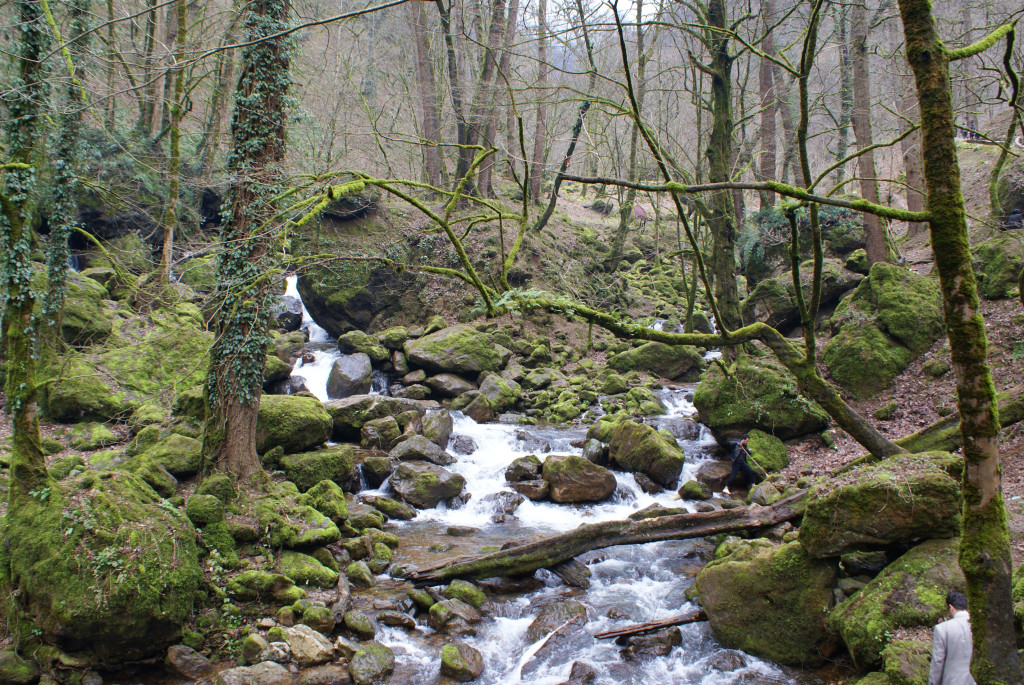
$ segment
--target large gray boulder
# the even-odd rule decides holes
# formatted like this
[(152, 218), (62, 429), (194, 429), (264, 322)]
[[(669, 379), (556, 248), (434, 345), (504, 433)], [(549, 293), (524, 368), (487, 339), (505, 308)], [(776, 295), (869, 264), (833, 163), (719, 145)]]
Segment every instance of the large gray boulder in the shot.
[(430, 371), (460, 374), (478, 374), (483, 371), (500, 371), (510, 359), (511, 352), (495, 343), (490, 335), (468, 325), (459, 325), (446, 328), (418, 339), (406, 341), (404, 350), (411, 365), (421, 367)]
[(464, 477), (458, 474), (454, 474), (435, 464), (419, 461), (412, 461), (399, 464), (392, 475), (390, 481), (392, 487), (402, 500), (415, 507), (425, 509), (436, 507), (441, 502), (461, 494), (465, 483)]
[(379, 395), (363, 394), (330, 401), (324, 405), (333, 423), (333, 440), (338, 441), (358, 441), (364, 424), (370, 421), (386, 417), (396, 417), (405, 412), (413, 410), (423, 416), (428, 407), (437, 407), (437, 403)]
[(397, 444), (389, 453), (390, 458), (400, 461), (427, 461), (442, 466), (446, 466), (456, 462), (453, 457), (433, 442), (421, 435), (415, 435)]
[(369, 393), (372, 385), (372, 367), (370, 357), (364, 353), (354, 353), (356, 354), (343, 355), (334, 362), (327, 381), (327, 394), (330, 399), (335, 399), (347, 397), (354, 395), (363, 395)]
[(553, 501), (561, 503), (596, 502), (604, 501), (612, 495), (616, 488), (616, 480), (609, 470), (582, 457), (573, 455), (551, 455), (545, 461), (543, 467), (543, 479), (550, 484), (550, 497)]

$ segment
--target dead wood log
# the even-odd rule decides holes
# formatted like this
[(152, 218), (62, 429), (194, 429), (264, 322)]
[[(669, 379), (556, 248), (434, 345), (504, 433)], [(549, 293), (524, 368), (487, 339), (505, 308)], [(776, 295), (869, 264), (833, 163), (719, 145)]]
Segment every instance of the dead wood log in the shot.
[(551, 568), (591, 550), (620, 545), (639, 544), (669, 540), (692, 539), (716, 534), (769, 527), (802, 515), (807, 491), (803, 490), (766, 507), (755, 506), (657, 517), (638, 521), (620, 520), (581, 525), (574, 530), (482, 555), (462, 557), (419, 569), (404, 569), (401, 575), (418, 586), (440, 584), (456, 578), (480, 579), (501, 576), (516, 576), (530, 574), (541, 568)]
[(548, 570), (557, 576), (567, 585), (571, 587), (589, 588), (591, 573), (584, 564), (575, 559), (571, 559), (548, 568)]
[(629, 626), (625, 628), (602, 632), (593, 636), (598, 639), (604, 639), (625, 637), (655, 631), (674, 626), (685, 625), (709, 620), (707, 615), (703, 610), (699, 610), (695, 613)]

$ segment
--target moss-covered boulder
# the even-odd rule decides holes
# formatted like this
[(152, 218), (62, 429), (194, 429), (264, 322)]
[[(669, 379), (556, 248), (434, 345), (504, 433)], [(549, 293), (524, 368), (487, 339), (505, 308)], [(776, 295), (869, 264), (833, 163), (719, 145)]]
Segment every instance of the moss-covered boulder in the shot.
[(543, 467), (543, 479), (549, 483), (551, 500), (561, 503), (600, 502), (609, 498), (615, 491), (617, 483), (614, 476), (609, 470), (582, 457), (573, 455), (550, 455), (545, 461)]
[(321, 445), (331, 437), (333, 421), (319, 400), (314, 397), (283, 395), (262, 397), (258, 412), (256, 431), (256, 448), (258, 453), (263, 454), (274, 448), (279, 446), (287, 453), (297, 453)]
[(711, 366), (702, 376), (693, 398), (693, 402), (698, 411), (699, 420), (706, 425), (721, 439), (734, 439), (755, 428), (785, 440), (824, 430), (828, 423), (828, 416), (817, 404), (800, 395), (795, 378), (773, 359), (745, 356), (740, 357), (729, 369), (727, 377), (717, 365)]
[(1001, 299), (1013, 296), (1018, 289), (1018, 279), (1024, 264), (1024, 242), (1017, 236), (1005, 232), (975, 246), (972, 250), (974, 269), (978, 279), (978, 293), (986, 299)]
[(730, 538), (716, 549), (715, 557), (698, 575), (694, 584), (716, 638), (726, 646), (789, 665), (808, 666), (819, 664), (835, 652), (838, 643), (835, 633), (826, 626), (827, 611), (831, 608), (837, 571), (835, 563), (813, 559), (795, 542), (780, 545), (763, 539), (746, 541)]
[[(67, 274), (65, 303), (59, 319), (59, 328), (62, 340), (67, 343), (79, 347), (102, 342), (111, 334), (113, 327), (112, 317), (107, 307), (109, 296), (107, 289), (99, 282), (82, 274), (68, 270)], [(48, 290), (46, 270), (41, 264), (34, 271), (32, 286), (36, 292), (42, 293)], [(42, 297), (36, 300), (36, 315), (42, 316)]]
[(882, 652), (883, 664), (883, 671), (888, 679), (888, 685), (928, 685), (932, 647), (931, 641), (906, 639), (896, 639), (889, 643)]
[(1013, 606), (1014, 620), (1019, 642), (1024, 642), (1024, 564), (1015, 569), (1012, 576), (1012, 583), (1011, 598), (1013, 602)]
[(416, 461), (407, 461), (398, 465), (391, 477), (391, 484), (399, 497), (412, 506), (423, 509), (435, 508), (439, 503), (461, 494), (465, 483), (465, 477), (452, 473), (441, 467), (428, 462)]
[(23, 495), (3, 520), (0, 559), (0, 581), (13, 591), (8, 608), (30, 620), (35, 635), (21, 635), (23, 639), (37, 636), (91, 662), (118, 663), (152, 656), (180, 637), (181, 627), (192, 611), (195, 594), (202, 579), (194, 529), (182, 512), (168, 506), (151, 488), (133, 475), (120, 472), (87, 473), (49, 486), (35, 495)]
[(341, 534), (336, 524), (329, 518), (312, 507), (299, 502), (299, 497), (285, 490), (268, 487), (268, 493), (257, 498), (255, 506), (257, 522), (267, 541), (272, 547), (290, 549), (305, 549), (321, 547), (340, 540)]
[(171, 474), (178, 477), (194, 475), (199, 469), (201, 461), (202, 444), (197, 440), (177, 433), (173, 433), (145, 450), (142, 454), (161, 466)]
[(358, 490), (359, 480), (359, 472), (353, 460), (354, 448), (348, 445), (341, 445), (314, 451), (286, 455), (280, 459), (280, 466), (290, 481), (296, 484), (300, 491), (304, 492), (323, 481), (332, 481), (348, 491)]
[(496, 344), (490, 335), (467, 324), (449, 327), (417, 339), (407, 341), (404, 346), (405, 354), (411, 365), (421, 367), (432, 372), (448, 372), (458, 374), (478, 374), (484, 371), (500, 371), (508, 361), (511, 353), (506, 349)]
[(518, 383), (493, 373), (487, 375), (480, 385), (479, 396), (487, 399), (493, 414), (497, 415), (511, 410), (521, 396), (521, 389)]
[(640, 424), (627, 420), (617, 423), (610, 437), (609, 448), (609, 460), (611, 464), (625, 471), (644, 473), (663, 487), (673, 487), (681, 472), (685, 456), (673, 437), (656, 430), (648, 424)]
[(299, 552), (285, 550), (278, 556), (276, 570), (291, 579), (297, 584), (328, 588), (334, 587), (338, 579), (338, 573), (321, 564), (316, 558)]
[(332, 436), (335, 441), (358, 441), (361, 436), (361, 429), (367, 422), (387, 417), (395, 418), (408, 411), (416, 411), (422, 418), (426, 411), (423, 404), (415, 400), (402, 398), (368, 394), (348, 397), (328, 402), (324, 407), (332, 419), (333, 432)]
[(475, 648), (465, 643), (457, 642), (443, 646), (441, 654), (441, 675), (459, 682), (469, 682), (476, 679), (482, 674), (485, 665), (481, 653)]
[(39, 670), (35, 663), (20, 656), (12, 645), (0, 650), (0, 682), (6, 683), (10, 685), (32, 685), (39, 680)]
[(336, 523), (340, 525), (349, 515), (345, 493), (339, 485), (331, 480), (325, 480), (316, 484), (297, 499), (298, 504), (311, 507)]
[(296, 601), (305, 598), (306, 592), (300, 588), (296, 587), (292, 579), (280, 574), (256, 570), (248, 570), (240, 573), (229, 580), (226, 586), (226, 591), (229, 597), (242, 601), (253, 601), (258, 600), (278, 602), (282, 604), (291, 604)]
[[(145, 482), (157, 492), (161, 497), (170, 498), (176, 495), (178, 481), (167, 469), (147, 455), (140, 455), (126, 461), (119, 468), (124, 471), (134, 474)], [(51, 476), (57, 477), (52, 467), (50, 471)]]
[(370, 641), (362, 646), (352, 657), (349, 663), (349, 671), (354, 685), (369, 685), (384, 681), (394, 668), (395, 660), (394, 654), (390, 648), (377, 641)]
[[(741, 304), (741, 312), (746, 323), (760, 321), (777, 328), (787, 329), (800, 323), (800, 318), (791, 271), (787, 271), (777, 277), (765, 279), (759, 282)], [(821, 304), (830, 304), (857, 285), (864, 278), (861, 274), (845, 269), (839, 261), (832, 259), (825, 259), (822, 267)], [(813, 261), (806, 261), (800, 265), (802, 289), (806, 302), (811, 297), (811, 278), (813, 271)]]
[(700, 350), (691, 346), (669, 345), (658, 342), (650, 342), (622, 352), (608, 359), (608, 367), (622, 373), (633, 371), (645, 371), (667, 379), (684, 379), (693, 380), (697, 378), (706, 365)]
[(755, 428), (749, 434), (748, 450), (750, 451), (750, 461), (759, 468), (766, 473), (772, 473), (780, 471), (790, 464), (786, 445), (776, 437)]
[(830, 321), (833, 337), (823, 350), (822, 359), (835, 381), (857, 398), (868, 398), (889, 385), (908, 365), (931, 347), (944, 330), (941, 292), (937, 282), (900, 267), (884, 263), (875, 263), (871, 268), (869, 275), (837, 308)]
[(71, 438), (71, 447), (76, 450), (87, 451), (94, 450), (109, 446), (120, 441), (120, 437), (104, 424), (95, 422), (85, 422), (74, 425), (70, 430)]
[(882, 652), (899, 628), (932, 626), (949, 613), (944, 599), (949, 591), (955, 589), (963, 591), (965, 582), (958, 565), (959, 539), (929, 540), (915, 547), (896, 560), (862, 589), (831, 611), (828, 624), (840, 634), (858, 669), (863, 672), (877, 669), (882, 666)]
[(168, 414), (177, 394), (198, 385), (206, 374), (208, 350), (213, 336), (205, 330), (201, 313), (195, 305), (182, 303), (172, 308), (160, 309), (144, 314), (119, 315), (113, 318), (112, 333), (100, 344), (50, 360), (41, 367), (39, 377), (42, 385), (41, 409), (52, 419), (65, 422), (85, 420), (104, 421), (128, 416), (144, 402), (156, 402)]
[(831, 480), (816, 488), (810, 496), (800, 530), (800, 540), (809, 554), (816, 557), (835, 557), (847, 552), (929, 538), (950, 538), (959, 534), (961, 501), (959, 484), (929, 456), (900, 454), (877, 464), (858, 468)]

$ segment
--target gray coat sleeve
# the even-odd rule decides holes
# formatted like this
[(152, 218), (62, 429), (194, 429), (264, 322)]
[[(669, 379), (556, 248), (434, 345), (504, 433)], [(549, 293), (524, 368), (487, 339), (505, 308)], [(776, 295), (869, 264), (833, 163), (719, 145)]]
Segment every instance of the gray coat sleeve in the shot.
[(933, 633), (933, 644), (930, 671), (929, 674), (928, 685), (941, 685), (946, 655), (946, 627), (943, 623), (935, 626)]

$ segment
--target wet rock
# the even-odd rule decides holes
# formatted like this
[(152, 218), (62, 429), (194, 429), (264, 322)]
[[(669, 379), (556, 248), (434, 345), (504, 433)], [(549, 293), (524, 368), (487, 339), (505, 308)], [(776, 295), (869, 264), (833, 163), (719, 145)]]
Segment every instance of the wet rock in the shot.
[(536, 480), (540, 478), (542, 467), (542, 462), (536, 455), (529, 455), (522, 457), (516, 458), (505, 471), (505, 476), (506, 480), (513, 483), (518, 482)]
[(410, 340), (405, 343), (404, 350), (407, 357), (412, 364), (429, 370), (459, 374), (478, 374), (483, 371), (500, 371), (505, 365), (511, 355), (510, 351), (496, 344), (489, 334), (481, 332), (468, 324), (449, 327), (414, 340)]
[(369, 685), (382, 680), (393, 671), (395, 662), (394, 654), (391, 649), (377, 641), (371, 641), (359, 649), (352, 657), (349, 664), (349, 672), (355, 685)]
[(706, 462), (700, 466), (695, 476), (696, 481), (704, 485), (713, 493), (721, 492), (725, 489), (725, 485), (731, 474), (731, 462), (727, 461), (712, 460)]
[(521, 396), (521, 389), (518, 383), (507, 379), (497, 374), (488, 374), (480, 384), (479, 396), (486, 399), (493, 414), (497, 415), (512, 409)]
[(300, 677), (300, 685), (346, 685), (351, 682), (350, 674), (344, 667), (328, 664), (303, 671)]
[(454, 474), (441, 467), (431, 463), (419, 461), (410, 461), (400, 463), (392, 475), (390, 482), (397, 494), (410, 505), (423, 509), (433, 508), (443, 501), (461, 495), (465, 482), (464, 476)]
[(168, 648), (166, 660), (169, 667), (184, 678), (195, 680), (212, 675), (216, 670), (212, 663), (193, 649), (184, 645), (174, 645)]
[(584, 662), (574, 661), (571, 668), (568, 680), (562, 682), (558, 685), (590, 685), (597, 678), (597, 673), (594, 667)]
[(259, 654), (256, 660), (258, 662), (272, 662), (284, 664), (288, 663), (291, 659), (291, 651), (289, 646), (285, 641), (269, 643)]
[(422, 435), (435, 444), (443, 450), (447, 449), (453, 428), (453, 420), (451, 415), (446, 409), (428, 410), (422, 417)]
[(673, 487), (682, 469), (685, 457), (673, 438), (657, 431), (651, 426), (626, 420), (618, 423), (612, 433), (609, 445), (609, 462), (627, 471), (644, 473), (664, 487)]
[(290, 296), (282, 296), (275, 306), (272, 315), (277, 326), (281, 331), (289, 332), (298, 330), (302, 322), (302, 304), (300, 299)]
[(426, 372), (421, 369), (416, 369), (405, 374), (402, 378), (402, 384), (407, 385), (422, 384), (425, 380), (427, 376)]
[(682, 641), (680, 628), (669, 628), (658, 632), (629, 637), (627, 646), (619, 652), (625, 660), (629, 661), (645, 657), (654, 657), (667, 656), (673, 648), (680, 645)]
[(390, 451), (389, 456), (392, 460), (401, 461), (425, 461), (442, 466), (446, 466), (455, 462), (454, 458), (431, 440), (421, 435), (415, 435), (400, 442)]
[(379, 488), (390, 476), (394, 469), (394, 462), (388, 457), (366, 457), (361, 466), (363, 476), (367, 484), (371, 488)]
[(463, 526), (455, 525), (453, 526), (449, 526), (446, 530), (446, 535), (453, 537), (467, 537), (473, 535), (478, 532), (477, 528), (470, 526)]
[(610, 497), (615, 492), (616, 480), (610, 471), (581, 457), (573, 455), (551, 455), (545, 461), (543, 467), (543, 478), (550, 484), (550, 496), (553, 501), (561, 503), (600, 502)]
[(227, 595), (234, 599), (243, 601), (264, 600), (290, 603), (306, 596), (305, 592), (300, 588), (295, 587), (294, 582), (284, 575), (254, 570), (244, 571), (228, 581), (226, 588)]
[(297, 453), (317, 446), (329, 440), (331, 429), (331, 419), (318, 399), (310, 397), (287, 395), (271, 395), (263, 398), (260, 403), (257, 420), (256, 435), (256, 449), (259, 454), (264, 454), (276, 447), (280, 446), (287, 453)]
[(508, 594), (519, 595), (535, 591), (544, 586), (543, 581), (533, 575), (528, 577), (510, 578), (493, 578), (477, 581), (477, 584), (491, 594)]
[(750, 492), (747, 499), (750, 503), (767, 506), (779, 500), (782, 495), (774, 483), (768, 482), (764, 482), (755, 486)]
[(361, 530), (369, 528), (374, 528), (378, 529), (382, 528), (385, 521), (385, 516), (380, 511), (361, 502), (356, 502), (349, 508), (349, 525), (356, 530)]
[(292, 685), (293, 681), (292, 675), (285, 667), (273, 662), (263, 662), (251, 666), (228, 669), (219, 673), (216, 678), (216, 685)]
[(311, 666), (331, 661), (334, 655), (331, 643), (320, 633), (305, 625), (300, 624), (290, 628), (282, 628), (283, 639), (288, 645), (296, 662), (301, 666)]
[(407, 630), (413, 630), (417, 627), (415, 620), (407, 614), (393, 610), (383, 610), (378, 615), (378, 620), (385, 625), (395, 627), (401, 627)]
[(346, 574), (349, 580), (355, 585), (362, 587), (372, 587), (375, 583), (375, 577), (366, 563), (361, 561), (357, 561), (349, 565), (346, 570)]
[(338, 636), (335, 641), (335, 649), (340, 656), (345, 659), (351, 659), (354, 654), (359, 650), (360, 646), (358, 642), (355, 642), (343, 636)]
[(457, 599), (462, 601), (477, 609), (479, 609), (486, 601), (486, 596), (477, 586), (470, 582), (465, 580), (458, 579), (451, 582), (442, 592), (443, 596), (449, 599)]
[(517, 493), (504, 491), (488, 495), (482, 500), (493, 504), (493, 511), (492, 520), (497, 516), (505, 517), (514, 515), (515, 511), (525, 500), (523, 496)]
[(469, 682), (479, 677), (484, 669), (484, 662), (481, 653), (471, 646), (461, 642), (459, 643), (447, 644), (442, 648), (441, 659), (441, 675), (450, 678), (460, 682)]
[(302, 614), (301, 623), (308, 626), (321, 633), (329, 635), (334, 629), (336, 625), (336, 620), (333, 615), (331, 609), (325, 606), (310, 606), (305, 609)]
[(694, 507), (696, 512), (705, 513), (717, 510), (717, 507), (713, 504), (709, 502), (697, 502)]
[(471, 437), (463, 435), (456, 435), (452, 441), (451, 445), (451, 449), (454, 453), (464, 455), (469, 455), (475, 452), (478, 447), (476, 441)]
[(587, 624), (587, 611), (585, 605), (574, 599), (568, 599), (544, 606), (526, 631), (526, 638), (531, 642), (535, 642), (545, 637), (570, 620), (581, 626)]
[(473, 625), (482, 621), (482, 616), (474, 607), (458, 599), (446, 599), (433, 604), (428, 613), (428, 625), (438, 632), (450, 635), (467, 635), (471, 636), (476, 634), (476, 630)]
[(550, 486), (547, 480), (530, 480), (526, 481), (512, 482), (508, 484), (513, 490), (530, 499), (535, 501), (548, 499), (550, 490)]
[(363, 500), (382, 513), (390, 519), (403, 520), (410, 520), (416, 517), (416, 513), (413, 509), (398, 501), (384, 496), (368, 495), (362, 495)]
[(391, 352), (391, 364), (396, 374), (404, 376), (409, 372), (409, 368), (408, 361), (403, 352), (396, 350)]
[(301, 492), (305, 492), (323, 481), (332, 481), (344, 489), (351, 491), (358, 490), (359, 481), (358, 474), (354, 461), (354, 449), (348, 445), (337, 445), (310, 452), (283, 455), (278, 463), (290, 481), (296, 485)]
[(883, 570), (889, 562), (885, 553), (881, 551), (857, 551), (842, 555), (840, 561), (841, 568), (850, 576), (859, 576), (863, 575), (874, 577)]
[(608, 447), (598, 440), (592, 438), (585, 442), (582, 449), (582, 457), (600, 466), (607, 466), (608, 462)]
[(351, 631), (361, 640), (368, 640), (373, 638), (376, 633), (376, 626), (371, 618), (363, 612), (359, 611), (349, 611), (344, 616), (343, 623), (345, 628)]
[(416, 384), (405, 387), (393, 387), (390, 394), (397, 399), (404, 399), (416, 401), (427, 400), (431, 395), (431, 391), (425, 385)]
[(634, 479), (640, 489), (645, 493), (651, 495), (656, 495), (664, 492), (664, 489), (645, 474), (639, 473), (634, 474)]
[(677, 440), (692, 441), (698, 439), (700, 432), (700, 424), (692, 418), (676, 416), (671, 418), (667, 417), (658, 420), (659, 428), (669, 431)]
[(706, 365), (700, 349), (690, 346), (672, 346), (657, 342), (649, 342), (638, 347), (627, 350), (610, 358), (607, 364), (609, 368), (625, 373), (632, 370), (647, 371), (663, 378), (672, 379), (686, 378), (695, 380)]
[(655, 503), (648, 506), (638, 511), (634, 512), (628, 516), (629, 519), (637, 521), (652, 518), (682, 514), (688, 513), (685, 508), (677, 507), (667, 507), (663, 505)]
[(547, 453), (551, 452), (551, 446), (549, 442), (524, 430), (520, 430), (516, 432), (515, 437), (519, 445), (520, 449), (532, 452)]
[(372, 367), (370, 357), (362, 352), (339, 357), (334, 363), (327, 379), (327, 394), (330, 399), (336, 399), (369, 393), (372, 383)]
[(462, 396), (459, 400), (468, 400), (463, 404), (453, 404), (452, 409), (461, 409), (465, 415), (469, 417), (478, 423), (484, 423), (492, 421), (495, 415), (490, 403), (486, 398), (482, 396), (476, 391), (472, 391)]
[(397, 421), (394, 417), (384, 417), (364, 423), (360, 431), (360, 446), (366, 449), (388, 451), (402, 439), (402, 432)]
[(356, 395), (328, 402), (324, 407), (333, 421), (333, 439), (337, 441), (359, 440), (361, 427), (368, 421), (388, 416), (395, 417), (406, 411), (414, 410), (421, 414), (425, 413), (427, 408), (424, 404), (416, 400), (368, 394), (369, 395)]
[(683, 484), (678, 493), (681, 499), (686, 500), (707, 500), (712, 497), (712, 493), (707, 484), (694, 480), (690, 480)]
[(441, 396), (454, 398), (477, 389), (476, 385), (460, 377), (450, 373), (442, 373), (425, 379), (424, 383), (433, 391)]
[(746, 666), (746, 660), (742, 652), (735, 650), (719, 650), (708, 658), (707, 664), (709, 668), (722, 672), (730, 672), (738, 670)]

